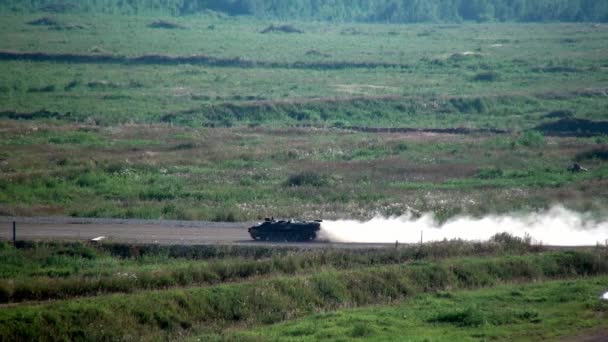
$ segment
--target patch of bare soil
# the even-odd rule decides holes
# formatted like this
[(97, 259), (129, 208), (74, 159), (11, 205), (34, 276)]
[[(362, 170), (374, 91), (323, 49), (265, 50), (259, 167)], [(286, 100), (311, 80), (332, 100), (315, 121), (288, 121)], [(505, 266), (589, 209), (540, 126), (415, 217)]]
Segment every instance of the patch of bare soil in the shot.
[(598, 330), (585, 332), (585, 333), (572, 337), (565, 338), (560, 340), (562, 342), (604, 342), (608, 341), (608, 328), (604, 328)]

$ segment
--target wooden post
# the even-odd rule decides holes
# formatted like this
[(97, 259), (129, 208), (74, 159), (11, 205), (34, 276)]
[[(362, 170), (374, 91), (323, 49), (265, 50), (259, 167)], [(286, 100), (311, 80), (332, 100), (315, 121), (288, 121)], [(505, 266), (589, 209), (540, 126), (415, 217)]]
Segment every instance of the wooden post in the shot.
[(12, 237), (13, 242), (13, 246), (17, 247), (16, 246), (16, 223), (17, 222), (13, 221), (13, 239)]

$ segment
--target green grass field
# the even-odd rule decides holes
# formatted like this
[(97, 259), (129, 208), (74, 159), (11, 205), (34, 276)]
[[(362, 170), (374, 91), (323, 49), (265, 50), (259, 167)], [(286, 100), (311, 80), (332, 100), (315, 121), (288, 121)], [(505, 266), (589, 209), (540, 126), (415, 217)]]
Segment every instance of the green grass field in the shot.
[[(7, 9), (0, 14), (0, 216), (55, 216), (233, 221), (257, 220), (267, 216), (309, 219), (364, 219), (430, 212), (441, 222), (455, 216), (538, 211), (558, 204), (606, 220), (608, 197), (608, 25), (591, 23), (497, 23), (376, 24), (266, 20), (208, 12), (198, 15), (170, 17), (76, 13), (21, 12)], [(305, 249), (293, 247), (92, 245), (66, 242), (0, 242), (0, 340), (95, 340), (300, 341), (315, 340), (510, 341), (575, 339), (606, 330), (606, 306), (598, 296), (608, 290), (606, 246), (566, 251), (533, 246), (513, 237), (480, 243), (454, 241), (387, 249)], [(272, 24), (284, 24), (303, 33), (261, 32)], [(174, 29), (149, 27), (160, 18), (179, 27)], [(588, 169), (587, 173), (567, 171), (576, 162)]]
[[(259, 33), (269, 23), (258, 19), (203, 15), (167, 19), (183, 28), (161, 29), (148, 27), (155, 17), (133, 16), (3, 13), (0, 50), (20, 53), (69, 54), (57, 61), (5, 58), (0, 72), (0, 171), (0, 213), (6, 215), (60, 215), (104, 217), (193, 219), (226, 221), (258, 219), (268, 215), (311, 218), (369, 217), (377, 214), (398, 215), (411, 209), (435, 212), (441, 220), (459, 213), (479, 214), (539, 209), (560, 203), (577, 210), (602, 214), (608, 194), (605, 189), (607, 79), (604, 41), (608, 35), (605, 25), (584, 23), (520, 24), (509, 23), (424, 25), (344, 24), (294, 22), (304, 34)], [(204, 54), (219, 62), (156, 62), (147, 60), (78, 62), (68, 56), (189, 56)], [(395, 127), (421, 130), (416, 132), (373, 133), (361, 129)], [(592, 171), (584, 174), (571, 174), (565, 169), (576, 160)], [(47, 19), (44, 26), (27, 24), (39, 18)]]

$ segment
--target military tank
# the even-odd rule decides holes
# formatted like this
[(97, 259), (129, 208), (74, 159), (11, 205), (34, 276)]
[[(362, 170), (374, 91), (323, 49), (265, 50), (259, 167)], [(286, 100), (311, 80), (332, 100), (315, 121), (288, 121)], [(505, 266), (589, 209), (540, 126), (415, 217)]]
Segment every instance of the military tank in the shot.
[(316, 239), (322, 220), (308, 221), (280, 220), (276, 220), (273, 218), (266, 218), (264, 222), (263, 222), (248, 229), (249, 233), (254, 240), (263, 241), (297, 242), (304, 242)]

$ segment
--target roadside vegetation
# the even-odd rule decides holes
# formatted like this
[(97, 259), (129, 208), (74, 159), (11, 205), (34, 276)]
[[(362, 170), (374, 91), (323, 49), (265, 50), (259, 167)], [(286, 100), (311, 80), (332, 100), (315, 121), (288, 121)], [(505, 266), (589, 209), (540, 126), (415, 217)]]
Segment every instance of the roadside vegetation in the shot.
[(416, 296), (400, 304), (316, 314), (308, 317), (280, 324), (231, 333), (221, 337), (217, 334), (200, 336), (200, 340), (245, 341), (333, 341), (343, 339), (373, 341), (418, 341), (422, 340), (443, 341), (481, 341), (485, 340), (502, 341), (557, 340), (566, 337), (582, 340), (593, 335), (598, 339), (603, 338), (602, 329), (606, 328), (605, 315), (608, 309), (608, 304), (597, 299), (608, 287), (608, 278), (602, 276), (575, 280), (550, 281), (532, 284), (508, 284), (489, 289), (463, 291), (454, 289)]
[(124, 293), (173, 287), (212, 285), (269, 276), (306, 274), (316, 270), (358, 269), (374, 266), (399, 264), (422, 259), (438, 259), (467, 256), (493, 256), (514, 253), (541, 253), (545, 248), (528, 245), (525, 241), (515, 238), (504, 240), (497, 236), (493, 241), (486, 243), (445, 242), (394, 249), (327, 250), (322, 248), (309, 249), (285, 247), (175, 246), (136, 246), (116, 244), (106, 244), (97, 246), (80, 243), (31, 243), (21, 242), (16, 249), (3, 242), (0, 254), (4, 262), (0, 267), (0, 304), (5, 303), (69, 298), (119, 292)]
[[(29, 340), (44, 337), (49, 340), (118, 339), (181, 339), (203, 335), (207, 338), (231, 339), (236, 329), (254, 328), (319, 313), (371, 305), (394, 305), (426, 293), (435, 294), (439, 300), (450, 300), (452, 291), (490, 287), (506, 283), (540, 282), (555, 279), (601, 276), (608, 273), (608, 266), (605, 247), (574, 251), (546, 251), (523, 240), (502, 235), (487, 243), (468, 243), (456, 241), (391, 249), (347, 250), (222, 246), (145, 246), (112, 244), (92, 246), (76, 243), (20, 243), (17, 248), (5, 243), (0, 251), (5, 262), (1, 265), (3, 302), (13, 302), (0, 305), (0, 337), (5, 340)], [(552, 303), (554, 297), (543, 297), (542, 306), (524, 313), (519, 300), (507, 309), (483, 310), (472, 303), (471, 309), (445, 306), (440, 312), (419, 317), (431, 323), (461, 324), (465, 327), (533, 322), (544, 319), (545, 302)], [(571, 281), (579, 291), (567, 300), (578, 310), (604, 310), (596, 297), (582, 298), (590, 293), (589, 280)], [(559, 331), (562, 335), (575, 334), (575, 325)], [(587, 327), (601, 326), (602, 319), (587, 321)], [(527, 298), (522, 286), (516, 285), (516, 291)], [(376, 333), (375, 326), (370, 325), (367, 334)], [(267, 334), (281, 334), (271, 328)], [(591, 286), (597, 290), (602, 281)], [(329, 333), (324, 327), (318, 333)]]

